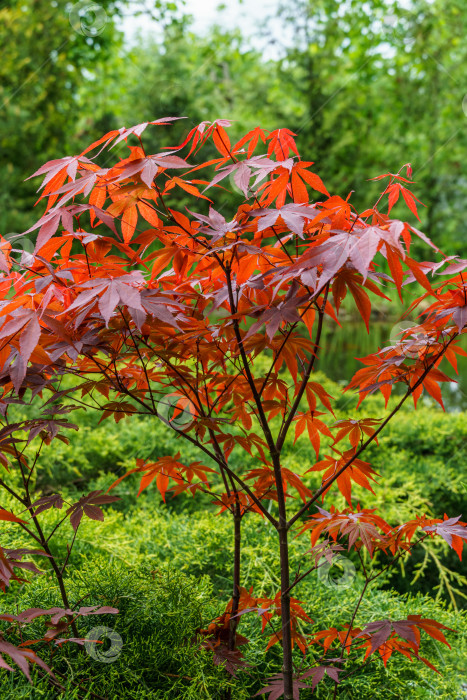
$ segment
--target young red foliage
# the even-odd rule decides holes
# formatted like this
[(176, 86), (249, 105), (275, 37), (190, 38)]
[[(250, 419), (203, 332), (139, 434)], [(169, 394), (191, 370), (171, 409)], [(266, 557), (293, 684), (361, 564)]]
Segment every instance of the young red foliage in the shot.
[[(148, 123), (111, 131), (76, 156), (51, 161), (34, 174), (43, 176), (40, 198), (46, 200), (46, 211), (27, 233), (38, 231), (33, 255), (16, 264), (6, 241), (1, 241), (0, 406), (5, 417), (8, 402), (20, 400), (26, 390), (50, 395), (40, 419), (10, 428), (6, 420), (0, 432), (4, 465), (17, 454), (15, 432), (25, 431), (30, 439), (65, 439), (58, 430), (73, 426), (61, 416), (83, 403), (118, 421), (138, 413), (155, 417), (200, 451), (203, 461), (184, 465), (180, 453), (153, 461), (140, 459), (128, 473), (141, 473), (140, 493), (154, 481), (165, 501), (172, 480), (171, 494), (204, 490), (221, 509), (232, 514), (234, 529), (233, 596), (225, 612), (203, 632), (206, 646), (234, 673), (244, 664), (237, 647), (246, 641), (237, 634), (238, 615), (255, 608), (267, 626), (280, 617), (280, 626), (272, 632), (268, 647), (281, 641), (284, 671), (261, 692), (291, 700), (299, 695), (304, 679), (312, 678), (312, 688), (327, 675), (337, 687), (345, 650), (362, 633), (369, 655), (378, 648), (385, 663), (393, 651), (418, 658), (418, 629), (435, 634), (436, 624), (422, 619), (384, 626), (385, 639), (375, 648), (373, 629), (355, 633), (351, 625), (306, 635), (300, 625), (313, 624), (290, 590), (325, 557), (329, 564), (345, 538), (349, 550), (365, 548), (372, 560), (375, 551), (395, 557), (413, 547), (412, 536), (419, 527), (422, 538), (439, 535), (460, 554), (467, 526), (458, 519), (428, 520), (423, 517), (394, 529), (368, 508), (351, 509), (353, 484), (371, 493), (375, 470), (360, 457), (410, 395), (416, 404), (424, 390), (442, 406), (440, 383), (451, 380), (439, 367), (445, 356), (456, 370), (457, 341), (467, 326), (467, 293), (462, 274), (467, 261), (450, 258), (432, 264), (409, 258), (412, 235), (439, 251), (420, 230), (388, 216), (400, 193), (412, 214), (418, 215), (414, 197), (400, 174), (386, 174), (390, 182), (376, 203), (359, 215), (348, 198), (330, 194), (309, 160), (300, 159), (293, 133), (285, 128), (269, 132), (257, 127), (231, 144), (228, 120), (194, 126), (180, 145), (147, 155), (141, 139)], [(323, 352), (323, 324), (329, 324), (337, 331), (342, 303), (348, 291), (368, 331), (371, 323), (372, 295), (386, 298), (392, 285), (401, 298), (406, 284), (419, 283), (424, 291), (409, 311), (431, 298), (417, 326), (389, 346), (370, 354), (347, 388), (360, 391), (360, 401), (379, 389), (388, 403), (394, 383), (405, 384), (405, 395), (386, 418), (347, 419), (334, 423), (334, 400), (315, 377), (314, 370)], [(257, 599), (240, 584), (241, 519), (252, 512), (262, 515), (277, 530), (281, 585), (275, 597)], [(321, 498), (327, 497), (335, 483), (350, 507), (317, 512), (301, 529), (311, 531), (313, 568), (291, 580), (288, 541), (292, 526)], [(331, 647), (335, 641), (341, 645), (341, 657), (294, 675), (291, 655), (295, 643), (305, 655), (310, 641)], [(299, 474), (284, 466), (283, 450), (295, 422), (295, 440), (310, 441), (317, 460)], [(99, 506), (115, 498), (93, 491), (66, 508), (76, 535), (82, 515), (99, 520), (104, 516)], [(228, 220), (212, 205), (217, 191), (231, 174), (244, 199)], [(98, 164), (101, 153), (118, 144), (126, 144), (129, 153), (109, 167)], [(64, 507), (59, 493), (37, 499), (28, 510), (36, 516), (46, 509)], [(208, 141), (219, 156), (203, 162), (199, 152)], [(191, 208), (178, 211), (179, 192), (193, 201)], [(75, 379), (72, 389), (61, 390), (61, 380), (67, 373)], [(323, 435), (333, 453), (319, 459)], [(308, 472), (325, 471), (317, 489)], [(378, 204), (388, 194), (389, 214), (378, 211)], [(340, 452), (333, 446), (348, 438), (351, 448)], [(156, 127), (167, 126), (173, 117), (149, 122)], [(187, 177), (200, 169), (206, 173), (201, 181)], [(395, 638), (393, 633), (408, 628), (410, 637)], [(16, 457), (19, 470), (24, 468), (24, 457)], [(439, 285), (433, 275), (449, 276)], [(326, 533), (331, 540), (318, 541)]]

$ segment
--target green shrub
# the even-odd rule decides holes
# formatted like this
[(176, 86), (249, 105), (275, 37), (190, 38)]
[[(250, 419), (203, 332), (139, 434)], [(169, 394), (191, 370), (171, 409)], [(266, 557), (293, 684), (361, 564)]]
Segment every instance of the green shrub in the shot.
[[(114, 663), (104, 663), (94, 659), (80, 646), (68, 644), (54, 651), (54, 668), (101, 696), (126, 700), (153, 698), (168, 700), (222, 700), (224, 691), (231, 685), (234, 700), (248, 700), (259, 690), (277, 661), (277, 647), (264, 654), (264, 641), (260, 633), (260, 624), (255, 614), (242, 617), (240, 632), (251, 640), (245, 651), (246, 660), (252, 666), (232, 680), (220, 666), (213, 666), (211, 654), (199, 648), (198, 631), (222, 610), (227, 598), (219, 595), (208, 575), (197, 577), (180, 572), (161, 557), (148, 566), (145, 557), (139, 556), (134, 566), (102, 554), (84, 559), (67, 583), (72, 601), (83, 600), (84, 605), (110, 605), (118, 608), (120, 614), (81, 618), (80, 634), (84, 636), (93, 628), (102, 625), (116, 631), (122, 639), (122, 651)], [(342, 684), (339, 697), (347, 700), (365, 698), (384, 700), (388, 698), (405, 698), (454, 700), (461, 697), (460, 682), (465, 672), (467, 619), (422, 596), (410, 598), (375, 589), (363, 605), (356, 622), (386, 618), (401, 619), (410, 614), (423, 614), (459, 630), (459, 635), (449, 635), (454, 647), (451, 652), (426, 636), (421, 652), (440, 669), (442, 675), (437, 675), (420, 663), (412, 663), (400, 656), (390, 658), (386, 670), (379, 659), (363, 672)], [(337, 607), (342, 620), (349, 619), (359, 591), (360, 582), (357, 578), (352, 589), (329, 588), (315, 579), (301, 585), (297, 595), (304, 601), (317, 629), (332, 625)], [(49, 576), (35, 577), (32, 584), (8, 594), (9, 608), (50, 607), (61, 603), (54, 585)], [(58, 693), (43, 678), (33, 691), (22, 675), (0, 671), (0, 696), (5, 700), (20, 698), (56, 698)], [(316, 698), (330, 700), (333, 690), (325, 681), (314, 695), (304, 693), (304, 699)], [(28, 639), (43, 633), (42, 621), (37, 620), (27, 628)], [(64, 700), (78, 698), (78, 687), (69, 681)], [(254, 586), (262, 584), (261, 572), (252, 570), (250, 574)], [(190, 543), (201, 545), (199, 532), (191, 536)], [(50, 660), (50, 651), (42, 648), (41, 655), (46, 661)], [(167, 531), (161, 528), (158, 535), (163, 538)], [(295, 662), (300, 663), (301, 655), (298, 651)], [(261, 544), (267, 544), (267, 536)]]

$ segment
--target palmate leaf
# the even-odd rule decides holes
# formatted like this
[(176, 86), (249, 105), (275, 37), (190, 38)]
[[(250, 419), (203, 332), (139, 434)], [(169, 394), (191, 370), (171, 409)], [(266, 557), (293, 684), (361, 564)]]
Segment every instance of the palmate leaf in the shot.
[[(337, 684), (339, 684), (339, 674), (342, 670), (332, 666), (321, 665), (310, 669), (301, 674), (300, 678), (303, 679), (311, 677), (312, 679), (312, 683), (311, 687), (313, 691), (318, 684), (326, 675)], [(340, 661), (336, 660), (338, 662)]]
[(324, 435), (332, 439), (333, 435), (326, 424), (317, 418), (317, 416), (322, 415), (322, 412), (312, 410), (308, 412), (296, 415), (294, 419), (296, 422), (294, 444), (306, 428), (307, 430), (310, 441), (315, 451), (317, 460), (318, 459), (320, 446), (320, 434)]
[[(253, 487), (255, 495), (260, 499), (264, 498), (268, 499), (277, 500), (276, 485), (273, 468), (266, 466), (250, 470), (244, 477), (245, 481), (255, 480)], [(309, 488), (305, 486), (301, 477), (287, 468), (283, 467), (281, 471), (282, 475), (283, 485), (284, 492), (286, 496), (290, 494), (288, 490), (289, 487), (297, 491), (301, 499), (305, 502), (310, 498), (312, 494)]]
[(99, 490), (91, 492), (85, 496), (81, 497), (77, 502), (73, 504), (67, 509), (66, 513), (70, 518), (70, 522), (75, 532), (79, 526), (84, 514), (91, 519), (102, 521), (104, 520), (104, 515), (102, 509), (98, 506), (120, 500), (120, 497), (114, 496), (110, 496)]
[(245, 515), (248, 512), (254, 512), (260, 515), (264, 518), (264, 514), (253, 500), (247, 495), (243, 493), (233, 494), (232, 493), (228, 494), (224, 492), (219, 495), (213, 502), (216, 505), (220, 506), (219, 514), (228, 510), (232, 513), (235, 512), (237, 506), (239, 507), (241, 516)]
[(352, 640), (361, 632), (361, 628), (349, 628), (349, 624), (346, 624), (343, 629), (339, 630), (334, 627), (318, 631), (313, 634), (310, 644), (317, 644), (323, 647), (324, 652), (327, 652), (335, 642), (349, 655), (351, 650)]
[[(386, 406), (391, 395), (393, 385), (398, 382), (402, 382), (411, 387), (411, 392), (415, 407), (424, 390), (444, 408), (439, 383), (454, 381), (437, 367), (442, 359), (444, 345), (427, 333), (424, 340), (417, 339), (415, 345), (411, 344), (407, 345), (403, 339), (395, 345), (384, 348), (378, 352), (358, 359), (367, 366), (357, 371), (345, 391), (353, 388), (358, 389), (360, 395), (358, 407), (365, 397), (379, 390), (384, 395)], [(408, 360), (407, 351), (415, 351), (416, 357), (412, 360)]]
[[(114, 488), (125, 478), (133, 473), (142, 473), (138, 496), (155, 480), (158, 489), (164, 502), (171, 478), (175, 483), (173, 490), (173, 496), (186, 491), (193, 493), (200, 488), (209, 488), (207, 473), (215, 473), (214, 469), (205, 466), (199, 462), (193, 462), (187, 466), (180, 462), (180, 452), (173, 456), (165, 456), (160, 458), (155, 462), (147, 462), (142, 459), (136, 459), (137, 466), (118, 479), (109, 487), (108, 491)], [(198, 478), (200, 482), (193, 482), (194, 477)]]
[(378, 651), (383, 660), (385, 667), (388, 660), (395, 651), (400, 653), (411, 659), (412, 655), (419, 659), (432, 669), (438, 672), (432, 664), (418, 654), (420, 643), (420, 630), (424, 631), (431, 637), (451, 648), (441, 630), (455, 631), (432, 619), (423, 618), (419, 615), (409, 615), (406, 620), (392, 621), (388, 619), (372, 622), (362, 629), (354, 638), (367, 637), (367, 641), (363, 643), (362, 648), (366, 648), (365, 659), (376, 651)]
[(13, 570), (16, 568), (31, 572), (35, 574), (42, 574), (43, 572), (37, 568), (33, 562), (24, 562), (22, 560), (25, 555), (35, 555), (49, 557), (50, 555), (39, 549), (9, 549), (0, 547), (0, 587), (3, 593), (12, 581), (24, 582), (26, 580), (17, 576)]
[(382, 549), (389, 547), (388, 537), (392, 532), (391, 526), (382, 518), (376, 514), (374, 510), (362, 509), (354, 513), (351, 508), (346, 508), (342, 511), (337, 511), (333, 505), (330, 512), (318, 507), (318, 513), (312, 515), (302, 528), (300, 532), (310, 531), (312, 544), (314, 548), (322, 532), (330, 535), (334, 541), (345, 537), (348, 541), (348, 549), (365, 547), (371, 557), (375, 548)]
[(267, 152), (269, 157), (274, 154), (277, 161), (281, 161), (289, 157), (290, 151), (291, 151), (298, 156), (298, 149), (294, 138), (295, 134), (287, 128), (281, 128), (273, 131), (265, 138), (268, 143), (268, 150)]
[(21, 519), (11, 512), (4, 509), (0, 508), (0, 520), (18, 523), (24, 523), (28, 522), (22, 519)]
[(266, 141), (266, 136), (264, 131), (260, 127), (256, 127), (245, 135), (233, 146), (232, 153), (236, 153), (240, 151), (247, 143), (249, 144), (247, 154), (248, 158), (251, 158), (252, 155), (260, 139), (264, 144)]
[(108, 606), (94, 606), (82, 606), (76, 611), (66, 608), (54, 607), (49, 609), (35, 608), (28, 609), (16, 615), (5, 613), (0, 615), (0, 618), (8, 621), (16, 621), (22, 623), (29, 623), (40, 617), (46, 616), (50, 616), (50, 621), (52, 625), (56, 625), (65, 617), (80, 617), (92, 615), (111, 614), (118, 614), (118, 609)]
[(420, 220), (418, 214), (415, 202), (421, 203), (412, 193), (410, 190), (399, 183), (395, 183), (387, 187), (386, 192), (388, 195), (388, 214), (399, 198), (399, 194), (401, 194), (406, 204), (412, 213)]
[[(301, 689), (310, 689), (314, 690), (326, 675), (337, 684), (339, 683), (339, 674), (341, 670), (332, 666), (320, 665), (294, 675), (293, 682), (293, 694), (294, 700), (299, 700)], [(269, 685), (257, 692), (254, 697), (269, 693), (268, 700), (279, 700), (285, 694), (284, 683), (284, 678), (282, 673), (272, 676), (269, 680)], [(311, 686), (304, 681), (311, 678)]]
[[(273, 676), (269, 680), (269, 685), (257, 692), (254, 697), (269, 693), (268, 700), (278, 700), (283, 697), (285, 692), (284, 683), (284, 678), (282, 672)], [(293, 683), (293, 694), (294, 700), (299, 700), (300, 693), (300, 689), (309, 688), (308, 684), (303, 682), (298, 678), (294, 678)]]
[[(292, 650), (296, 645), (305, 656), (307, 650), (308, 642), (307, 638), (299, 629), (296, 618), (292, 616), (290, 623), (290, 633)], [(268, 643), (266, 647), (266, 651), (278, 643), (281, 643), (283, 638), (283, 629), (282, 627), (271, 634)]]
[[(220, 129), (222, 129), (221, 135), (225, 135), (225, 131), (224, 127), (230, 126), (230, 121), (224, 119), (220, 119), (213, 122), (207, 121), (202, 122), (191, 130), (185, 139), (175, 150), (180, 150), (186, 146), (191, 140), (191, 147), (188, 156), (192, 154), (195, 150), (203, 145), (209, 137), (214, 137), (214, 133)], [(217, 139), (217, 145), (221, 142), (221, 146), (224, 155), (225, 149), (224, 142), (223, 144), (220, 139)]]
[(349, 466), (335, 479), (338, 488), (346, 500), (349, 506), (352, 506), (352, 481), (373, 493), (374, 493), (369, 480), (375, 481), (374, 474), (379, 475), (372, 468), (370, 464), (355, 457), (355, 450), (351, 449), (342, 453), (332, 448), (337, 456), (328, 455), (323, 459), (318, 462), (306, 472), (315, 471), (324, 471), (322, 479), (322, 485), (326, 486), (327, 481), (334, 478), (334, 475), (340, 471), (349, 462)]
[[(357, 420), (351, 419), (338, 421), (331, 427), (338, 427), (339, 429), (337, 434), (334, 439), (334, 445), (346, 437), (348, 438), (352, 447), (355, 448), (358, 446), (359, 442), (364, 440), (365, 436), (372, 437), (376, 431), (376, 427), (382, 420), (369, 418)], [(376, 445), (378, 443), (377, 437), (375, 438)]]
[(233, 650), (229, 650), (227, 646), (223, 644), (213, 644), (208, 638), (202, 645), (205, 649), (210, 649), (213, 653), (213, 661), (214, 665), (218, 665), (222, 664), (226, 672), (230, 674), (232, 677), (237, 678), (238, 671), (252, 666), (246, 662), (243, 657), (243, 653), (238, 649)]
[(118, 304), (123, 304), (140, 311), (145, 314), (144, 309), (141, 304), (140, 291), (136, 288), (142, 285), (144, 281), (139, 271), (135, 271), (128, 275), (123, 275), (115, 280), (107, 279), (88, 280), (80, 285), (83, 290), (67, 310), (72, 311), (89, 305), (93, 306), (97, 300), (99, 309), (107, 326), (111, 316)]
[(332, 291), (337, 311), (339, 311), (340, 305), (349, 290), (355, 301), (358, 310), (366, 326), (367, 332), (369, 332), (369, 327), (371, 311), (371, 301), (364, 287), (381, 297), (389, 300), (389, 298), (381, 292), (375, 284), (366, 278), (370, 270), (371, 263), (377, 251), (379, 240), (375, 240), (374, 247), (369, 251), (367, 260), (364, 259), (363, 254), (357, 247), (359, 260), (355, 250), (351, 254), (351, 260), (355, 266), (362, 275), (363, 279), (354, 270), (345, 268), (338, 273), (332, 285)]
[(18, 390), (26, 375), (27, 365), (41, 337), (41, 326), (35, 311), (31, 309), (23, 309), (17, 308), (10, 313), (13, 318), (5, 324), (0, 332), (0, 340), (7, 338), (14, 339), (19, 333), (18, 353), (15, 364), (10, 374), (16, 389)]
[(10, 671), (16, 670), (8, 664), (2, 656), (6, 655), (16, 664), (32, 685), (32, 680), (30, 674), (30, 664), (36, 664), (43, 669), (46, 673), (55, 678), (54, 674), (44, 661), (32, 650), (15, 646), (7, 641), (0, 634), (0, 668)]
[(447, 518), (446, 515), (444, 521), (437, 521), (433, 524), (425, 525), (422, 530), (430, 533), (440, 535), (449, 546), (456, 551), (460, 559), (462, 559), (462, 551), (464, 542), (467, 542), (467, 524), (460, 521), (461, 515), (454, 518)]
[(260, 232), (276, 225), (280, 217), (287, 228), (301, 238), (304, 238), (304, 230), (307, 220), (310, 221), (319, 214), (319, 210), (309, 206), (294, 204), (286, 204), (279, 208), (272, 209), (264, 208), (252, 211), (251, 215), (255, 217), (260, 217), (257, 227), (257, 231)]
[(32, 505), (34, 509), (34, 515), (37, 516), (42, 512), (51, 508), (61, 509), (64, 504), (64, 500), (60, 494), (51, 494), (51, 495), (42, 497), (34, 502)]
[[(83, 644), (85, 640), (73, 637), (60, 637), (70, 630), (74, 621), (78, 617), (86, 617), (92, 615), (117, 614), (119, 611), (115, 608), (107, 606), (86, 606), (74, 611), (70, 609), (56, 607), (48, 609), (34, 608), (28, 609), (16, 615), (4, 613), (0, 615), (0, 619), (10, 622), (16, 622), (22, 625), (28, 624), (37, 619), (46, 616), (51, 618), (45, 622), (46, 631), (42, 639), (47, 642), (54, 640), (56, 644), (60, 645), (66, 642), (74, 642), (79, 644)], [(38, 663), (35, 656), (23, 659), (20, 655), (19, 662), (10, 651), (4, 650), (20, 665), (21, 660), (25, 661), (29, 660)], [(32, 642), (24, 642), (19, 647), (30, 645), (41, 640), (35, 640)], [(26, 673), (28, 669), (23, 664), (22, 669), (28, 677), (30, 676)], [(2, 638), (0, 634), (0, 654), (2, 650)], [(46, 671), (48, 667), (43, 666)]]

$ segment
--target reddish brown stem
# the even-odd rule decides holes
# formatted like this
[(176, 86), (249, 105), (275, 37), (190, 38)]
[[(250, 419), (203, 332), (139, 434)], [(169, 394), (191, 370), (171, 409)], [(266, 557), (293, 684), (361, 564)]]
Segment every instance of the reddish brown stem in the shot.
[(369, 444), (373, 442), (381, 431), (400, 409), (405, 402), (422, 383), (428, 374), (445, 352), (451, 343), (458, 335), (456, 332), (450, 339), (444, 348), (428, 366), (414, 385), (408, 388), (407, 392), (385, 420), (381, 424), (378, 428), (361, 446), (350, 459), (323, 484), (315, 493), (288, 522), (289, 529), (308, 509), (329, 487), (354, 461), (361, 453), (365, 451)]
[(228, 644), (229, 650), (233, 651), (236, 646), (236, 631), (238, 624), (238, 619), (237, 614), (239, 609), (240, 593), (241, 552), (241, 520), (240, 505), (237, 499), (235, 506), (233, 518), (234, 524), (234, 551), (233, 574), (233, 584), (232, 605)]

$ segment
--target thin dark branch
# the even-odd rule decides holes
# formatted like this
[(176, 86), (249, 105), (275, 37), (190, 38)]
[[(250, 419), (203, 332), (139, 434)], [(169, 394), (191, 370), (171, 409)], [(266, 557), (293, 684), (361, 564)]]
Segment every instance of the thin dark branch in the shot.
[(368, 438), (348, 461), (334, 474), (327, 480), (325, 485), (321, 486), (315, 493), (299, 510), (288, 522), (288, 527), (291, 527), (308, 509), (329, 487), (354, 461), (376, 438), (378, 435), (400, 409), (405, 402), (422, 383), (431, 370), (435, 365), (458, 334), (456, 332), (450, 339), (444, 348), (428, 366), (414, 385), (408, 388), (406, 393), (401, 400), (373, 434)]
[(297, 411), (301, 400), (303, 396), (315, 363), (323, 326), (324, 312), (326, 306), (329, 288), (329, 283), (325, 289), (323, 302), (319, 311), (318, 326), (314, 346), (310, 360), (296, 397), (289, 412), (289, 414), (281, 430), (277, 440), (276, 446), (277, 452), (281, 451), (289, 429)]

